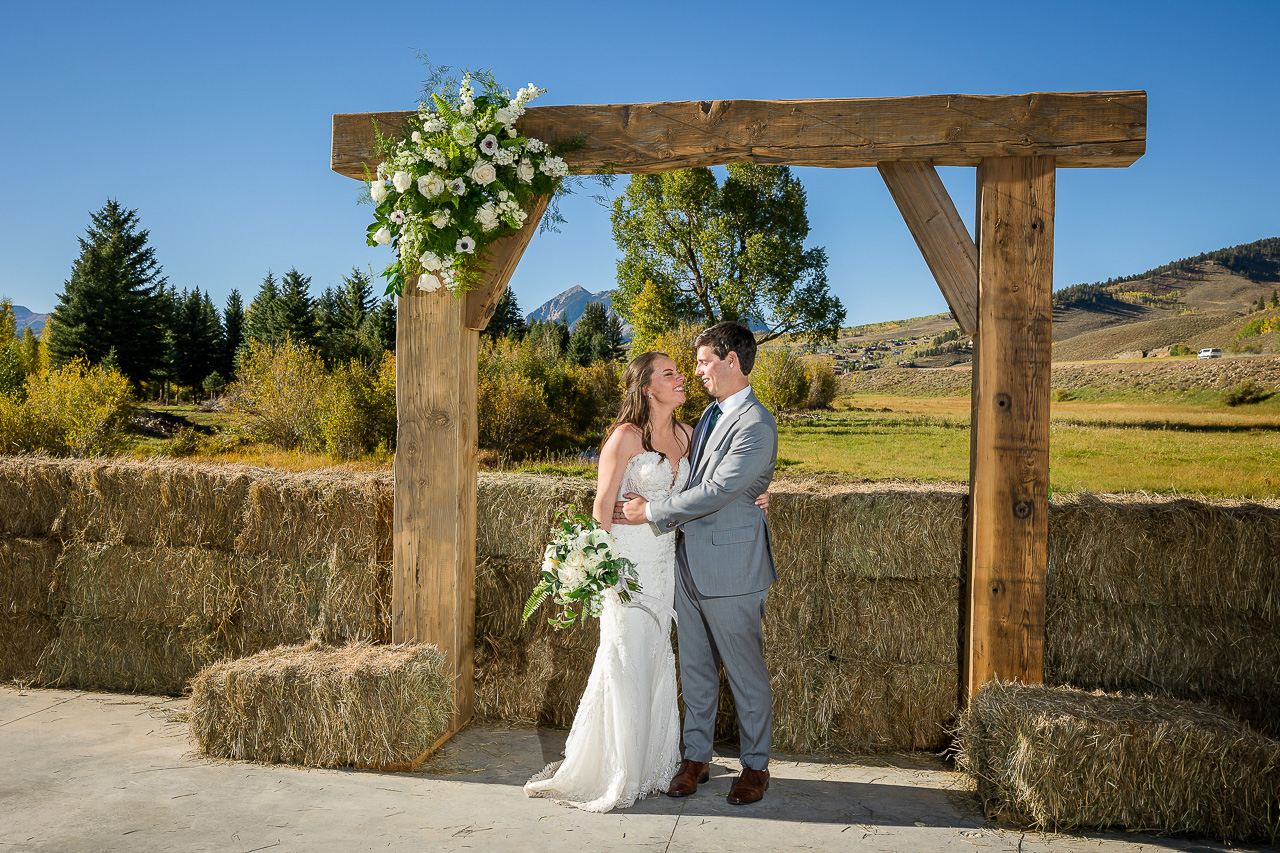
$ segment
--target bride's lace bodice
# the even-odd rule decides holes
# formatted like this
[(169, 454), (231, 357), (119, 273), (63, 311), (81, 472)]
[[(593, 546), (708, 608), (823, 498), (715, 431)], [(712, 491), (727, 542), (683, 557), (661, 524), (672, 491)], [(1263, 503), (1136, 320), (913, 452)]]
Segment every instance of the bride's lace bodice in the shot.
[[(612, 525), (617, 554), (635, 563), (642, 590), (630, 605), (622, 603), (614, 592), (608, 590), (600, 620), (600, 645), (566, 745), (566, 759), (549, 765), (524, 787), (528, 795), (546, 797), (590, 811), (602, 812), (629, 806), (649, 793), (665, 791), (679, 763), (679, 723), (677, 714), (675, 669), (670, 637), (675, 588), (674, 535), (659, 535), (652, 524)], [(617, 497), (634, 492), (652, 501), (664, 498), (683, 488), (689, 474), (688, 460), (682, 457), (674, 464), (653, 450), (631, 457), (624, 471)]]

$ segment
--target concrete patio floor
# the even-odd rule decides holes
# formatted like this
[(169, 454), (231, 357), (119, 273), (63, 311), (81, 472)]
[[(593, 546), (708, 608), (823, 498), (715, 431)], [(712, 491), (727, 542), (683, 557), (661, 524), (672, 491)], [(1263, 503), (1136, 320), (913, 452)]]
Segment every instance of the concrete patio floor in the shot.
[(762, 803), (732, 807), (724, 800), (739, 765), (732, 757), (716, 755), (712, 780), (689, 799), (652, 797), (625, 811), (596, 816), (524, 796), (520, 787), (529, 776), (560, 755), (566, 732), (516, 727), (469, 727), (414, 773), (391, 774), (215, 761), (196, 756), (183, 719), (185, 700), (74, 691), (21, 689), (0, 686), (0, 851), (192, 851), (539, 850), (555, 849), (688, 851), (771, 850), (964, 851), (1055, 851), (1254, 850), (1275, 849), (1126, 834), (1044, 834), (1005, 827), (985, 821), (967, 778), (928, 754), (874, 756), (836, 760), (774, 755), (772, 787)]

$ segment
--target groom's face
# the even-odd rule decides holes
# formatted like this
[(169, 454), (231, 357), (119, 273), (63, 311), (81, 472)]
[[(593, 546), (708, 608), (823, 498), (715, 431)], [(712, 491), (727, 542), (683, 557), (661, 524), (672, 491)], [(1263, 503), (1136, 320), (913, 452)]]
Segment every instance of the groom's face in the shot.
[(708, 344), (697, 348), (695, 375), (701, 380), (710, 396), (717, 399), (721, 397), (720, 392), (735, 382), (734, 374), (740, 379), (742, 374), (737, 362), (736, 353), (730, 352), (723, 361)]

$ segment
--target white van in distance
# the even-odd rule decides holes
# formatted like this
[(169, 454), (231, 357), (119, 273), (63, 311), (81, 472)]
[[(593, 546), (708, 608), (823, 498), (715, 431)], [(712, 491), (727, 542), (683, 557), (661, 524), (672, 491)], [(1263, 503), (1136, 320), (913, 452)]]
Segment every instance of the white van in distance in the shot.
[(1205, 348), (1200, 350), (1197, 357), (1199, 359), (1220, 358), (1222, 354), (1220, 348)]

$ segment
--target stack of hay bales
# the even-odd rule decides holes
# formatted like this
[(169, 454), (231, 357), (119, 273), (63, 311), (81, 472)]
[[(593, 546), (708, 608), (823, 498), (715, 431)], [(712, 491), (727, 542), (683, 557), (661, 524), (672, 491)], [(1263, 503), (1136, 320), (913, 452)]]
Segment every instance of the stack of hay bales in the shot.
[(960, 765), (976, 776), (979, 794), (991, 815), (1046, 830), (1109, 828), (1191, 834), (1228, 841), (1275, 841), (1280, 834), (1280, 742), (1263, 736), (1239, 721), (1199, 705), (1167, 699), (1117, 697), (1062, 688), (991, 683), (971, 700), (959, 728)]
[(69, 488), (70, 466), (43, 458), (0, 457), (0, 680), (29, 680), (35, 676), (40, 656), (56, 636), (60, 607), (55, 594), (56, 565), (63, 546), (55, 531), (64, 513), (64, 498)]
[[(768, 597), (764, 644), (774, 698), (774, 743), (777, 748), (802, 752), (937, 748), (947, 741), (946, 731), (958, 711), (961, 583), (966, 498), (962, 489), (940, 486), (916, 486), (909, 489), (881, 485), (876, 490), (774, 494), (769, 512), (772, 546), (779, 577)], [(731, 693), (723, 688), (718, 735), (734, 739)]]
[(484, 474), (479, 476), (477, 506), (476, 625), (475, 637), (476, 709), (479, 719), (534, 722), (567, 727), (572, 721), (593, 662), (598, 640), (598, 620), (583, 619), (571, 629), (556, 631), (547, 624), (548, 606), (544, 606), (522, 625), (522, 609), (536, 583), (555, 514), (567, 504), (589, 515), (594, 499), (594, 485), (576, 478), (524, 475), (519, 477)]
[(217, 663), (201, 671), (192, 682), (188, 724), (200, 750), (210, 757), (323, 767), (350, 766), (411, 770), (444, 732), (453, 707), (451, 678), (445, 671), (443, 654), (432, 645), (373, 645), (362, 641), (329, 648), (315, 641), (302, 645), (277, 647), (245, 658)]
[(0, 595), (4, 595), (10, 630), (4, 636), (6, 677), (26, 676), (43, 685), (180, 694), (196, 671), (210, 662), (310, 638), (388, 640), (391, 491), (390, 477), (351, 477), (344, 473), (286, 475), (239, 467), (128, 461), (63, 461), (0, 457), (0, 505), (4, 518), (0, 548)]
[(1257, 504), (1150, 497), (1083, 496), (1055, 502), (1051, 513), (1046, 625), (1046, 682), (1089, 689), (1118, 690), (1216, 702), (1274, 736), (1280, 736), (1280, 510)]

